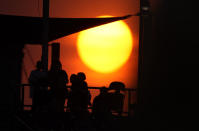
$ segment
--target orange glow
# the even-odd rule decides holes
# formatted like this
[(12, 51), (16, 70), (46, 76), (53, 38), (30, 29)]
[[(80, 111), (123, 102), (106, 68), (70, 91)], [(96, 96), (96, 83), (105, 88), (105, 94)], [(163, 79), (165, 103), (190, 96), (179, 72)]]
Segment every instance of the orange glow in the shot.
[[(121, 21), (116, 21), (118, 22), (115, 22), (104, 25), (90, 29), (80, 32), (78, 36), (77, 43), (78, 53), (83, 63), (91, 69), (97, 72), (104, 73), (110, 73), (115, 71), (125, 64), (129, 57), (132, 51), (133, 44), (133, 40), (131, 32), (129, 28), (125, 22)], [(107, 16), (102, 16), (105, 17), (109, 17)]]
[[(79, 33), (75, 33), (65, 37), (56, 40), (49, 43), (58, 42), (60, 43), (60, 60), (62, 63), (63, 68), (67, 73), (69, 78), (73, 73), (84, 72), (86, 75), (86, 80), (89, 87), (91, 86), (100, 87), (104, 86), (108, 87), (112, 81), (120, 81), (126, 84), (126, 88), (137, 88), (138, 57), (139, 48), (139, 17), (131, 17), (127, 19), (126, 18), (125, 22), (131, 30), (132, 35), (133, 33), (132, 50), (130, 56), (126, 62), (120, 67), (114, 71), (110, 73), (100, 73), (94, 70), (87, 66), (79, 56), (79, 54), (77, 46), (77, 42), (79, 37)], [(134, 14), (140, 10), (139, 7), (140, 0), (102, 0), (98, 1), (88, 0), (59, 0), (61, 1), (52, 0), (50, 4), (51, 5), (50, 16), (58, 18), (93, 18), (100, 15), (109, 13), (113, 16), (123, 16), (129, 14)], [(9, 14), (25, 16), (32, 16), (43, 17), (40, 9), (40, 15), (35, 12), (35, 9), (37, 2), (22, 0), (21, 1), (19, 6), (11, 6), (9, 10), (5, 7), (10, 6), (10, 1), (14, 0), (0, 0), (1, 6), (1, 10)], [(36, 61), (41, 59), (42, 49), (40, 45), (26, 44), (24, 48), (28, 48), (31, 55), (33, 59), (33, 64), (26, 49), (24, 49), (24, 60), (22, 72), (22, 83), (29, 83), (26, 75), (29, 76), (31, 70), (35, 69)], [(25, 88), (25, 104), (30, 105), (32, 100), (29, 97), (29, 88)], [(99, 94), (99, 90), (90, 90), (92, 95), (92, 99)], [(51, 46), (49, 46), (49, 68), (51, 64)], [(125, 106), (127, 106), (128, 95), (125, 91), (126, 96), (125, 97)], [(132, 95), (132, 103), (135, 101), (133, 93)], [(124, 107), (125, 111), (127, 111), (128, 107)], [(14, 13), (13, 10), (19, 11)], [(40, 5), (42, 5), (42, 1), (40, 1)], [(118, 32), (118, 30), (115, 31)]]

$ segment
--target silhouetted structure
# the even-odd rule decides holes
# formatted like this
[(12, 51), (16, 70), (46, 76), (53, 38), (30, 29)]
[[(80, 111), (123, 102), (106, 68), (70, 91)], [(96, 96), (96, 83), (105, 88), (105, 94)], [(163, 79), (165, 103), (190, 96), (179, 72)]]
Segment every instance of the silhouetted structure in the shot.
[[(0, 25), (1, 31), (3, 40), (8, 41), (6, 38), (9, 36), (13, 38), (9, 40), (11, 42), (15, 42), (13, 43), (19, 42), (23, 43), (36, 44), (42, 44), (43, 22), (43, 18), (41, 17), (32, 17), (22, 16), (6, 15), (0, 14), (0, 20), (1, 18)], [(126, 19), (131, 16), (129, 15), (121, 17), (100, 18), (49, 18), (49, 41), (55, 40), (62, 37), (78, 32), (83, 30), (101, 25), (112, 22), (120, 20)], [(9, 31), (12, 30), (12, 33)]]

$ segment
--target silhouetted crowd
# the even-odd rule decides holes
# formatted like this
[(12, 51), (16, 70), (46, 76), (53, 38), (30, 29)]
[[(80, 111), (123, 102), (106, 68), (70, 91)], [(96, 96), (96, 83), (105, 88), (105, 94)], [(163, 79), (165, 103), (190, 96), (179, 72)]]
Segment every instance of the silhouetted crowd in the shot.
[[(86, 81), (86, 76), (82, 71), (76, 74), (72, 74), (69, 80), (67, 74), (62, 68), (60, 61), (54, 61), (51, 66), (50, 70), (47, 72), (42, 71), (42, 65), (41, 61), (38, 61), (36, 66), (37, 68), (30, 73), (29, 82), (31, 86), (32, 108), (33, 115), (35, 116), (36, 121), (42, 125), (46, 123), (51, 130), (61, 130), (61, 128), (67, 130), (68, 127), (73, 128), (73, 130), (81, 130), (83, 129), (88, 130), (88, 126), (91, 130), (94, 124), (100, 130), (105, 130), (106, 126), (110, 126), (115, 114), (120, 117), (123, 111), (124, 96), (121, 92), (126, 86), (121, 82), (111, 82), (109, 88), (103, 87), (100, 90), (100, 94), (93, 99), (93, 103), (91, 103), (91, 94), (88, 89), (88, 85)], [(72, 86), (66, 86), (70, 82)], [(65, 128), (64, 125), (69, 125)], [(90, 107), (91, 111), (88, 111)]]

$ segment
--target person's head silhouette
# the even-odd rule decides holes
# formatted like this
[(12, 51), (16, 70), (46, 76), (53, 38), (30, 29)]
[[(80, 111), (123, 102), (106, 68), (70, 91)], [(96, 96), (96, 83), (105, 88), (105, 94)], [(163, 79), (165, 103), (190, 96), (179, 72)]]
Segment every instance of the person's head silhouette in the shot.
[(76, 75), (78, 76), (80, 81), (82, 81), (86, 80), (86, 76), (85, 73), (81, 72), (80, 72)]
[(125, 84), (121, 82), (115, 81), (113, 82), (111, 82), (110, 86), (109, 84), (109, 89), (111, 89), (115, 90), (115, 92), (119, 93), (121, 89), (122, 90), (125, 89)]
[(70, 77), (70, 81), (72, 85), (73, 84), (77, 82), (78, 78), (76, 74), (72, 74)]

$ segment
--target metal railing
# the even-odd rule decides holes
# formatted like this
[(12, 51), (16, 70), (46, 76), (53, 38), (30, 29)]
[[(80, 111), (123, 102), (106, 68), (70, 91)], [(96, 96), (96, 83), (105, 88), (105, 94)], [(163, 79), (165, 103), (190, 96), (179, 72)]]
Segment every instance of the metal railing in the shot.
[[(24, 110), (24, 107), (32, 107), (32, 105), (26, 105), (24, 104), (25, 98), (25, 89), (26, 87), (30, 87), (32, 85), (28, 84), (20, 84), (16, 86), (20, 88), (20, 106), (21, 108), (19, 109)], [(124, 88), (126, 89), (121, 89), (121, 91), (127, 92), (128, 96), (127, 98), (128, 102), (128, 111), (126, 112), (122, 112), (129, 115), (127, 116), (130, 116), (131, 104), (132, 104), (131, 102), (132, 92), (135, 92), (136, 90), (136, 88)], [(99, 90), (103, 87), (88, 87), (88, 89), (93, 90)], [(67, 88), (69, 88), (72, 86), (67, 86)]]

